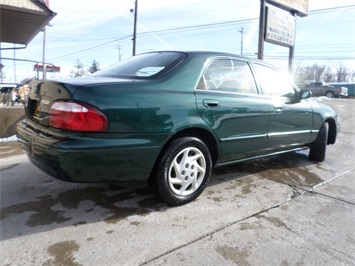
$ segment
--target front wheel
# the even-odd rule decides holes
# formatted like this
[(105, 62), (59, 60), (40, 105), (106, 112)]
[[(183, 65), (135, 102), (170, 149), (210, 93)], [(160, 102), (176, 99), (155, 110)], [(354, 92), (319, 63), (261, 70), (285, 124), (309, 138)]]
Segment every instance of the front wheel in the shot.
[(210, 153), (206, 145), (199, 139), (191, 137), (182, 137), (171, 142), (165, 151), (158, 165), (156, 175), (153, 180), (153, 185), (155, 186), (155, 190), (162, 199), (169, 204), (175, 206), (183, 205), (192, 201), (198, 197), (202, 193), (211, 174), (212, 162)]
[(309, 160), (314, 161), (321, 162), (325, 160), (326, 153), (326, 149), (328, 137), (328, 133), (329, 127), (328, 123), (324, 123), (319, 132), (318, 133), (316, 141), (311, 145), (309, 155)]

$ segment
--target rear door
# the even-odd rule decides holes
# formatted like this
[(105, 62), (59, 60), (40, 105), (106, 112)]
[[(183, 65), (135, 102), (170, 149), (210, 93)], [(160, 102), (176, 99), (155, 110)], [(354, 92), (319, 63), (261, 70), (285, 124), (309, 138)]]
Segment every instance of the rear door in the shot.
[(269, 116), (269, 104), (267, 99), (259, 94), (257, 88), (250, 66), (247, 61), (225, 58), (218, 58), (211, 62), (207, 68), (195, 92), (197, 106), (200, 114), (203, 119), (215, 132), (220, 142), (221, 148), (221, 154), (220, 163), (233, 161), (257, 155), (266, 149), (266, 144)]

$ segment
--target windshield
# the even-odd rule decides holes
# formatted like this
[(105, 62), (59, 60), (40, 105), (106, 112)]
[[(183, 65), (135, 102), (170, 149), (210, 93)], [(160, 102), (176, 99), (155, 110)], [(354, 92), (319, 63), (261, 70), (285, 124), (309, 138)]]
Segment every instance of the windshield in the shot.
[(157, 77), (162, 75), (166, 73), (181, 63), (185, 59), (187, 55), (183, 53), (177, 52), (155, 52), (151, 53), (148, 53), (137, 55), (105, 69), (94, 73), (94, 76), (99, 77), (105, 77), (128, 78), (144, 78)]

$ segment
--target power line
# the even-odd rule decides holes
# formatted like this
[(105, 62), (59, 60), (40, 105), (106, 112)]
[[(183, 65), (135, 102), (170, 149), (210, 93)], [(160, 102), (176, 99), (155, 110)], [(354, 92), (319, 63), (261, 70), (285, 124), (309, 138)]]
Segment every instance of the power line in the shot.
[(52, 58), (49, 60), (61, 59), (65, 57), (71, 56), (72, 55), (77, 54), (91, 50), (105, 46), (118, 41), (125, 39), (132, 36), (129, 35), (127, 36), (113, 40), (114, 41), (107, 42), (93, 47), (85, 49), (79, 51), (64, 55), (58, 57)]
[[(159, 33), (160, 35), (165, 34), (175, 33), (181, 31), (185, 32), (203, 29), (208, 29), (221, 27), (228, 26), (232, 26), (245, 23), (244, 24), (248, 23), (257, 22), (260, 18), (252, 18), (248, 19), (219, 22), (187, 26), (173, 28), (157, 30), (153, 31), (136, 33), (143, 38), (146, 35), (154, 33), (154, 34)], [(123, 37), (101, 44), (85, 49), (50, 59), (53, 60), (70, 56), (84, 52), (99, 48), (110, 44), (127, 38), (133, 35), (128, 35)], [(355, 5), (349, 5), (347, 6), (343, 6), (331, 8), (322, 9), (314, 10), (310, 11), (309, 14), (319, 14), (337, 11), (338, 10), (351, 9), (355, 8)]]
[[(158, 30), (149, 32), (141, 32), (140, 35), (148, 34), (152, 32), (153, 33), (160, 33), (170, 31), (176, 31), (193, 29), (197, 28), (204, 28), (217, 27), (221, 26), (237, 24), (255, 22), (255, 21), (259, 21), (259, 18), (251, 18), (249, 19), (238, 20), (219, 22), (213, 23), (203, 24), (188, 26), (174, 28)], [(336, 10), (344, 9), (355, 8), (355, 5), (348, 5), (350, 6), (345, 6), (333, 8), (321, 9), (310, 11), (309, 14), (317, 13), (321, 13), (332, 12)]]
[(309, 10), (309, 14), (310, 14), (317, 13), (315, 14), (322, 13), (331, 12), (333, 11), (345, 9), (350, 9), (355, 8), (355, 5), (349, 5), (347, 6), (342, 6), (330, 8), (321, 9), (310, 11)]

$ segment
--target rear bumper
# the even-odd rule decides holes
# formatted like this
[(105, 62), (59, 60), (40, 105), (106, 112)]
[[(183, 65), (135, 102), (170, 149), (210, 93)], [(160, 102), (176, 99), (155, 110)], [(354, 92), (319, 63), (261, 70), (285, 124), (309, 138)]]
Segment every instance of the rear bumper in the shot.
[(27, 154), (31, 162), (47, 174), (59, 179), (72, 182), (113, 182), (131, 180), (147, 180), (152, 170), (161, 148), (161, 143), (163, 143), (167, 136), (161, 134), (147, 135), (145, 136), (128, 134), (120, 135), (105, 135), (93, 137), (73, 136), (55, 136), (42, 131), (37, 128), (35, 129), (24, 120), (17, 125), (17, 133), (19, 142)]
[(348, 93), (339, 93), (339, 97), (342, 98), (347, 98), (348, 97)]

